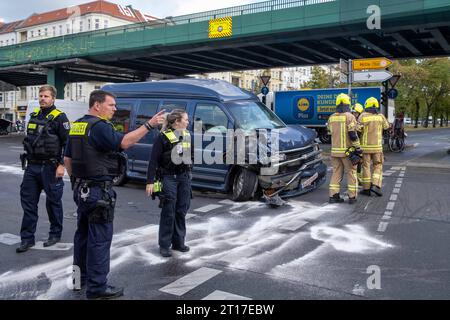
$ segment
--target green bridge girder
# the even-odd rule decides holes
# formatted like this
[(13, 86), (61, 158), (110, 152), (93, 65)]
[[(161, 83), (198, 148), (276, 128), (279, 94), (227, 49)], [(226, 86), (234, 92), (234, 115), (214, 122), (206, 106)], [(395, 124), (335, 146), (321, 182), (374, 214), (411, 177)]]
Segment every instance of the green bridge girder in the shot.
[[(65, 82), (94, 80), (115, 81), (129, 81), (144, 80), (151, 72), (179, 76), (197, 73), (336, 63), (341, 59), (385, 56), (393, 59), (416, 57), (450, 56), (450, 0), (276, 0), (266, 2), (177, 17), (170, 19), (76, 34), (23, 43), (0, 48), (0, 80), (18, 85), (24, 85), (42, 83), (48, 70), (63, 69)], [(208, 38), (209, 19), (232, 16), (232, 36), (215, 39)], [(368, 30), (366, 23), (370, 15), (367, 10), (372, 4), (381, 8), (381, 30)]]

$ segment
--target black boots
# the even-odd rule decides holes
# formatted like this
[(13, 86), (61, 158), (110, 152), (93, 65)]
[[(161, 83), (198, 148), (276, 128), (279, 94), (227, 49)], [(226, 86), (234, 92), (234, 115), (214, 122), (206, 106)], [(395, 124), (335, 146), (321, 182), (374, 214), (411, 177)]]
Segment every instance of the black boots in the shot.
[(340, 203), (344, 202), (344, 199), (340, 197), (339, 193), (334, 194), (332, 197), (329, 198), (329, 203)]

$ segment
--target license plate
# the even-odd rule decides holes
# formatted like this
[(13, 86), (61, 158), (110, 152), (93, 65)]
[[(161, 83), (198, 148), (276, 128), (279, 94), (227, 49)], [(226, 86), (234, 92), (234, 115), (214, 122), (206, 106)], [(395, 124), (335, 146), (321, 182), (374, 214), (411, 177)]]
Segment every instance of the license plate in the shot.
[(306, 180), (302, 183), (302, 188), (304, 188), (310, 186), (318, 177), (318, 173), (315, 173), (315, 174)]

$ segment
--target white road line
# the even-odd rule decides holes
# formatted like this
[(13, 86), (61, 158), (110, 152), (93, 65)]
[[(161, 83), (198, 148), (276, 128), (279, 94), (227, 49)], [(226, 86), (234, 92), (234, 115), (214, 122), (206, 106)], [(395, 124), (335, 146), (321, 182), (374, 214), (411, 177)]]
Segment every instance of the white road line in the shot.
[(43, 245), (43, 241), (37, 241), (34, 247), (31, 247), (31, 249), (37, 250), (56, 251), (65, 251), (70, 250), (73, 246), (73, 244), (71, 243), (58, 243), (49, 247), (44, 247)]
[(391, 174), (395, 172), (384, 172), (383, 171), (383, 176), (390, 176), (393, 175)]
[(390, 201), (396, 201), (398, 196), (397, 194), (392, 194), (390, 198)]
[(298, 221), (294, 221), (294, 223), (289, 225), (285, 225), (280, 228), (281, 229), (291, 231), (296, 231), (305, 225), (308, 224), (308, 221), (300, 220), (296, 220)]
[(229, 199), (224, 199), (226, 200), (222, 200), (217, 203), (229, 205), (234, 205), (238, 203), (236, 202), (235, 202)]
[(402, 171), (399, 175), (399, 177), (404, 177), (405, 173), (403, 172)]
[(247, 258), (259, 252), (258, 248), (251, 247), (249, 248), (245, 248), (245, 250), (233, 250), (229, 253), (219, 258), (219, 261), (230, 263), (230, 264), (236, 262), (237, 260)]
[(400, 182), (399, 184), (395, 184), (395, 188), (401, 188), (402, 184)]
[(392, 215), (392, 211), (385, 211), (384, 215), (387, 216), (391, 216)]
[(199, 212), (205, 213), (218, 208), (222, 207), (222, 205), (218, 205), (212, 204), (210, 205), (209, 205), (195, 209), (194, 210), (194, 211)]
[(394, 188), (393, 191), (394, 194), (398, 194), (400, 192), (400, 188)]
[(175, 281), (164, 287), (159, 289), (160, 291), (178, 296), (181, 296), (191, 290), (212, 278), (221, 273), (223, 271), (205, 267), (199, 269)]
[(186, 215), (185, 219), (187, 220), (192, 218), (196, 216), (195, 214), (189, 214), (191, 213), (187, 214)]
[(394, 206), (395, 206), (395, 202), (388, 202), (387, 206), (386, 207), (387, 210), (393, 210)]
[(8, 245), (13, 245), (17, 244), (21, 242), (21, 238), (18, 236), (13, 234), (7, 233), (2, 233), (4, 234), (0, 234), (0, 243), (2, 243)]
[(403, 181), (403, 178), (398, 178), (396, 182), (396, 183), (400, 183), (400, 185)]
[(387, 220), (391, 219), (391, 216), (387, 215), (383, 215), (382, 218), (382, 220)]
[(202, 299), (203, 300), (253, 300), (250, 298), (246, 297), (230, 293), (218, 290), (216, 290), (210, 294)]
[(380, 222), (378, 229), (379, 232), (384, 232), (386, 229), (388, 225), (388, 222)]

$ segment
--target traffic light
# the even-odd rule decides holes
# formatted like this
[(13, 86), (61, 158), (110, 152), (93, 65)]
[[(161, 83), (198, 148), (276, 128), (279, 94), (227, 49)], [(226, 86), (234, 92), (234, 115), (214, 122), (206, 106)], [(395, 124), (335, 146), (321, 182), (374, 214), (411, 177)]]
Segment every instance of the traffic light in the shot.
[(385, 92), (384, 90), (381, 94), (381, 105), (383, 105), (386, 109), (388, 106), (388, 98), (386, 90)]

